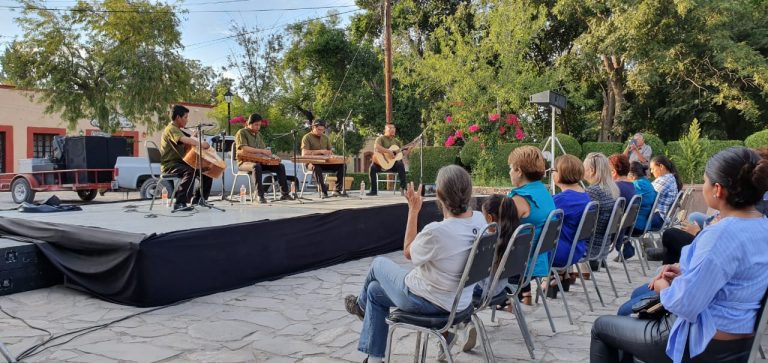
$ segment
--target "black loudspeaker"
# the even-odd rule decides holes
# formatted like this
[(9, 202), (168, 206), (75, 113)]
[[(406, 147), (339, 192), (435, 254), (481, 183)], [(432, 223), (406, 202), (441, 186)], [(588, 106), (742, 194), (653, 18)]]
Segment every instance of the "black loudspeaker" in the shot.
[(52, 286), (63, 282), (63, 274), (58, 270), (54, 266), (40, 250), (36, 244), (32, 243), (20, 242), (8, 239), (0, 238), (0, 296)]
[[(117, 158), (123, 156), (132, 156), (128, 151), (127, 139), (123, 137), (111, 137), (105, 139), (107, 140), (108, 158), (107, 162), (113, 167), (116, 163)], [(138, 142), (135, 139), (134, 142)]]
[[(67, 138), (64, 145), (64, 157), (66, 169), (103, 169), (114, 168), (114, 162), (110, 165), (108, 155), (107, 138), (98, 136), (77, 136)], [(67, 173), (66, 183), (87, 183), (108, 182), (112, 180), (110, 172), (110, 176), (92, 173), (79, 172), (77, 173)]]

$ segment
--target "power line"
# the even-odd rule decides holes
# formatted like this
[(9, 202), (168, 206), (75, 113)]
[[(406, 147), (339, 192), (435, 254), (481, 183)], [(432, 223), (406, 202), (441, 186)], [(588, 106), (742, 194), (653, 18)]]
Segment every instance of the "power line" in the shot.
[[(176, 11), (154, 10), (121, 9), (109, 10), (90, 9), (72, 8), (52, 8), (28, 6), (8, 6), (0, 5), (0, 8), (6, 9), (36, 11), (53, 11), (64, 12), (87, 13), (129, 13), (152, 14), (174, 14), (182, 12), (191, 13), (229, 13), (236, 12), (240, 13), (245, 12), (266, 12), (287, 11), (316, 10), (342, 8), (357, 7), (356, 5), (323, 6), (317, 7), (276, 8), (261, 9), (225, 10), (190, 10)], [(228, 1), (219, 2), (201, 3), (196, 5), (223, 3)]]

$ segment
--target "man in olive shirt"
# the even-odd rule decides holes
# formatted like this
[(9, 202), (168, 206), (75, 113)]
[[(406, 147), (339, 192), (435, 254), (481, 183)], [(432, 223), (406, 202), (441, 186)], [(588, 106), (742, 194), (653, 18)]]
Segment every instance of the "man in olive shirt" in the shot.
[[(375, 162), (372, 163), (369, 171), (370, 191), (365, 195), (372, 196), (377, 195), (377, 173), (393, 171), (397, 173), (399, 181), (401, 185), (401, 193), (402, 195), (406, 187), (406, 173), (404, 164), (402, 160), (400, 160), (395, 162), (392, 168), (385, 170)], [(391, 158), (395, 157), (396, 153), (388, 149), (395, 144), (402, 149), (402, 142), (395, 137), (396, 132), (396, 128), (394, 124), (386, 124), (384, 131), (384, 135), (380, 136), (375, 140), (374, 147), (374, 151), (378, 153), (384, 154)]]
[[(314, 155), (323, 156), (332, 156), (330, 140), (325, 134), (325, 121), (321, 120), (315, 120), (312, 124), (312, 130), (303, 137), (301, 142), (302, 156), (310, 156)], [(328, 171), (336, 171), (336, 178), (337, 182), (332, 196), (341, 196), (343, 176), (344, 172), (344, 165), (316, 165), (310, 164), (310, 168), (312, 168), (315, 181), (320, 185), (322, 192), (321, 198), (328, 198), (327, 187), (324, 181), (323, 172)]]
[[(249, 118), (246, 127), (237, 132), (235, 138), (236, 152), (244, 151), (253, 154), (259, 154), (269, 158), (273, 155), (270, 149), (267, 149), (266, 145), (262, 138), (260, 132), (262, 117), (256, 113), (252, 113)], [(262, 175), (263, 171), (275, 172), (277, 175), (282, 194), (280, 200), (292, 200), (287, 184), (285, 168), (283, 164), (273, 165), (264, 165), (257, 163), (246, 161), (238, 161), (239, 170), (253, 173), (259, 198), (259, 202), (263, 204), (267, 202), (264, 196), (263, 177)]]
[[(171, 120), (173, 121), (167, 125), (163, 131), (160, 143), (161, 161), (161, 172), (165, 174), (173, 174), (181, 178), (175, 197), (174, 210), (187, 208), (186, 204), (192, 191), (193, 182), (195, 175), (195, 169), (183, 161), (187, 146), (198, 147), (198, 142), (197, 138), (189, 136), (181, 130), (188, 122), (189, 111), (186, 107), (179, 105), (175, 105), (172, 110)], [(212, 178), (202, 174), (203, 200), (207, 200), (211, 188)], [(192, 204), (197, 204), (201, 201), (200, 189), (196, 188), (193, 195)], [(203, 140), (202, 145), (202, 149), (207, 149), (211, 146)]]

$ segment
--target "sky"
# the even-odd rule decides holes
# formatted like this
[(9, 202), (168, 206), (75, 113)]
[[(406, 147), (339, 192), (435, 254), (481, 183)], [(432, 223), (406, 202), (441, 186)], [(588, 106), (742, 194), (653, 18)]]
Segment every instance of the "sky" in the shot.
[[(277, 1), (255, 0), (187, 0), (180, 3), (180, 8), (186, 9), (190, 12), (180, 16), (180, 29), (182, 36), (182, 43), (185, 47), (182, 53), (186, 58), (200, 60), (203, 65), (211, 66), (219, 72), (226, 63), (228, 55), (239, 53), (236, 42), (233, 38), (221, 39), (232, 35), (229, 29), (233, 22), (250, 28), (257, 27), (268, 30), (264, 34), (283, 31), (286, 25), (307, 19), (327, 16), (330, 9), (314, 9), (263, 11), (271, 9), (286, 9), (332, 7), (340, 13), (351, 12), (341, 15), (343, 25), (347, 24), (350, 16), (354, 14), (354, 0), (283, 0)], [(19, 6), (19, 2), (12, 0), (0, 0), (0, 48), (4, 49), (8, 42), (21, 35), (20, 27), (13, 21), (19, 15), (18, 10), (7, 8)], [(76, 0), (48, 0), (42, 3), (51, 8), (67, 8), (75, 4)]]

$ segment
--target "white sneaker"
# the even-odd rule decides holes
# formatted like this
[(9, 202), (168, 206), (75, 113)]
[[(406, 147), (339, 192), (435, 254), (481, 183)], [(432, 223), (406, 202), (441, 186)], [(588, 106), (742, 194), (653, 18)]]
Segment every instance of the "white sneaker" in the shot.
[(461, 350), (464, 352), (468, 352), (472, 350), (476, 345), (477, 335), (477, 331), (474, 324), (468, 324), (465, 328), (461, 330), (461, 338), (460, 338), (463, 343), (461, 346)]

